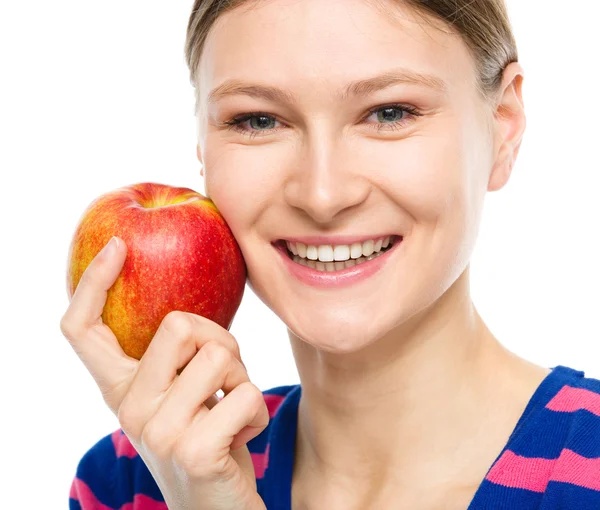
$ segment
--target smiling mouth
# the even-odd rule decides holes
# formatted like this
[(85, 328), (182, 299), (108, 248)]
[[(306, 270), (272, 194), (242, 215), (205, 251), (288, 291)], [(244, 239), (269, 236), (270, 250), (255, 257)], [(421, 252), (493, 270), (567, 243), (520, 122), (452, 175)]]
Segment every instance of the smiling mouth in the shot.
[[(303, 266), (312, 268), (318, 271), (327, 272), (341, 271), (372, 260), (381, 256), (403, 240), (402, 236), (392, 235), (386, 243), (386, 239), (381, 239), (362, 250), (357, 250), (356, 246), (354, 250), (339, 250), (336, 252), (337, 258), (343, 260), (332, 260), (332, 256), (333, 250), (326, 247), (317, 251), (313, 249), (308, 252), (303, 248), (297, 255), (291, 251), (289, 243), (284, 240), (280, 240), (275, 243), (277, 247), (281, 250), (294, 262)], [(300, 250), (295, 249), (296, 253)]]

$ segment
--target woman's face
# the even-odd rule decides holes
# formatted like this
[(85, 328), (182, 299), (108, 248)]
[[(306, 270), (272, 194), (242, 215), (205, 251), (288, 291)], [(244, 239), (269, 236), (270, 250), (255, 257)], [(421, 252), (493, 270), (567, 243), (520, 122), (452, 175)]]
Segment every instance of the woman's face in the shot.
[[(466, 269), (475, 241), (483, 202), (493, 164), (494, 146), (487, 110), (476, 92), (474, 64), (461, 38), (428, 27), (409, 11), (395, 7), (395, 17), (363, 0), (270, 0), (249, 2), (221, 16), (207, 37), (199, 71), (199, 156), (204, 164), (205, 190), (226, 219), (243, 252), (252, 289), (298, 337), (320, 349), (333, 352), (352, 352), (390, 334), (416, 313), (436, 301)], [(400, 234), (404, 239), (388, 254), (382, 267), (369, 277), (347, 285), (323, 287), (308, 284), (294, 277), (275, 242), (312, 236), (356, 236), (365, 240)], [(352, 82), (400, 72), (435, 76), (424, 84), (386, 78), (347, 89)], [(252, 88), (236, 93), (210, 94), (231, 80)], [(256, 112), (260, 114), (234, 128), (225, 122)]]

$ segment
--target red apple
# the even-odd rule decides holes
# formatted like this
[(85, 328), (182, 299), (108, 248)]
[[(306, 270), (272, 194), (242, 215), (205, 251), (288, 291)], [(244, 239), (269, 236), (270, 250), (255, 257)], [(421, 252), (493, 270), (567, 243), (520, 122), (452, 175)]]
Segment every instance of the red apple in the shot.
[(227, 224), (211, 200), (190, 189), (155, 183), (140, 183), (121, 188), (105, 194), (93, 201), (84, 212), (75, 231), (68, 254), (67, 291), (71, 299), (84, 271), (96, 255), (113, 236), (118, 236), (126, 242), (128, 250), (122, 271), (108, 293), (102, 320), (114, 333), (126, 354), (136, 359), (141, 358), (165, 315), (174, 310), (190, 312), (203, 316), (228, 329), (241, 302), (246, 282), (246, 268), (240, 249)]

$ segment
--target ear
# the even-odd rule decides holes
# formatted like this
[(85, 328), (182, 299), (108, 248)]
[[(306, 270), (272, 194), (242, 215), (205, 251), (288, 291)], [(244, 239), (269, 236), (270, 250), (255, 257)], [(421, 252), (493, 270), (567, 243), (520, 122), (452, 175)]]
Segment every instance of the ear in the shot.
[(197, 159), (199, 160), (200, 164), (200, 175), (203, 176), (204, 176), (204, 167), (203, 167), (201, 151), (199, 144), (197, 146)]
[(513, 166), (519, 151), (526, 125), (526, 120), (522, 95), (522, 86), (524, 75), (524, 71), (518, 62), (513, 62), (506, 67), (503, 74), (503, 79), (499, 97), (494, 113), (495, 160), (488, 182), (488, 191), (495, 191), (501, 189), (507, 182), (511, 174)]

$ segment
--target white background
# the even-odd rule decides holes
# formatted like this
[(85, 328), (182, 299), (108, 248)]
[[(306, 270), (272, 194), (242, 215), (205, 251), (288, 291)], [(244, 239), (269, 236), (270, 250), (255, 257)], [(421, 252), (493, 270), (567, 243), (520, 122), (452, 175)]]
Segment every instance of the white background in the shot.
[[(4, 508), (67, 508), (69, 488), (79, 459), (95, 442), (118, 427), (118, 422), (105, 406), (96, 385), (59, 330), (59, 321), (68, 305), (65, 278), (67, 250), (73, 231), (85, 207), (100, 194), (134, 182), (152, 181), (204, 190), (195, 153), (196, 133), (192, 91), (183, 55), (185, 32), (192, 1), (171, 2), (142, 0), (92, 2), (31, 0), (26, 2), (2, 2), (0, 9), (0, 79), (1, 271), (0, 379), (3, 476), (0, 483)], [(509, 8), (526, 77), (523, 88), (529, 127), (509, 186), (488, 196), (478, 244), (472, 260), (472, 291), (475, 304), (494, 333), (514, 352), (544, 366), (565, 364), (600, 379), (600, 326), (598, 319), (600, 279), (598, 238), (600, 171), (598, 152), (600, 138), (597, 70), (600, 47), (597, 24), (600, 4), (591, 0), (509, 1)], [(239, 342), (252, 379), (261, 389), (299, 382), (283, 324), (247, 289), (231, 330)]]

